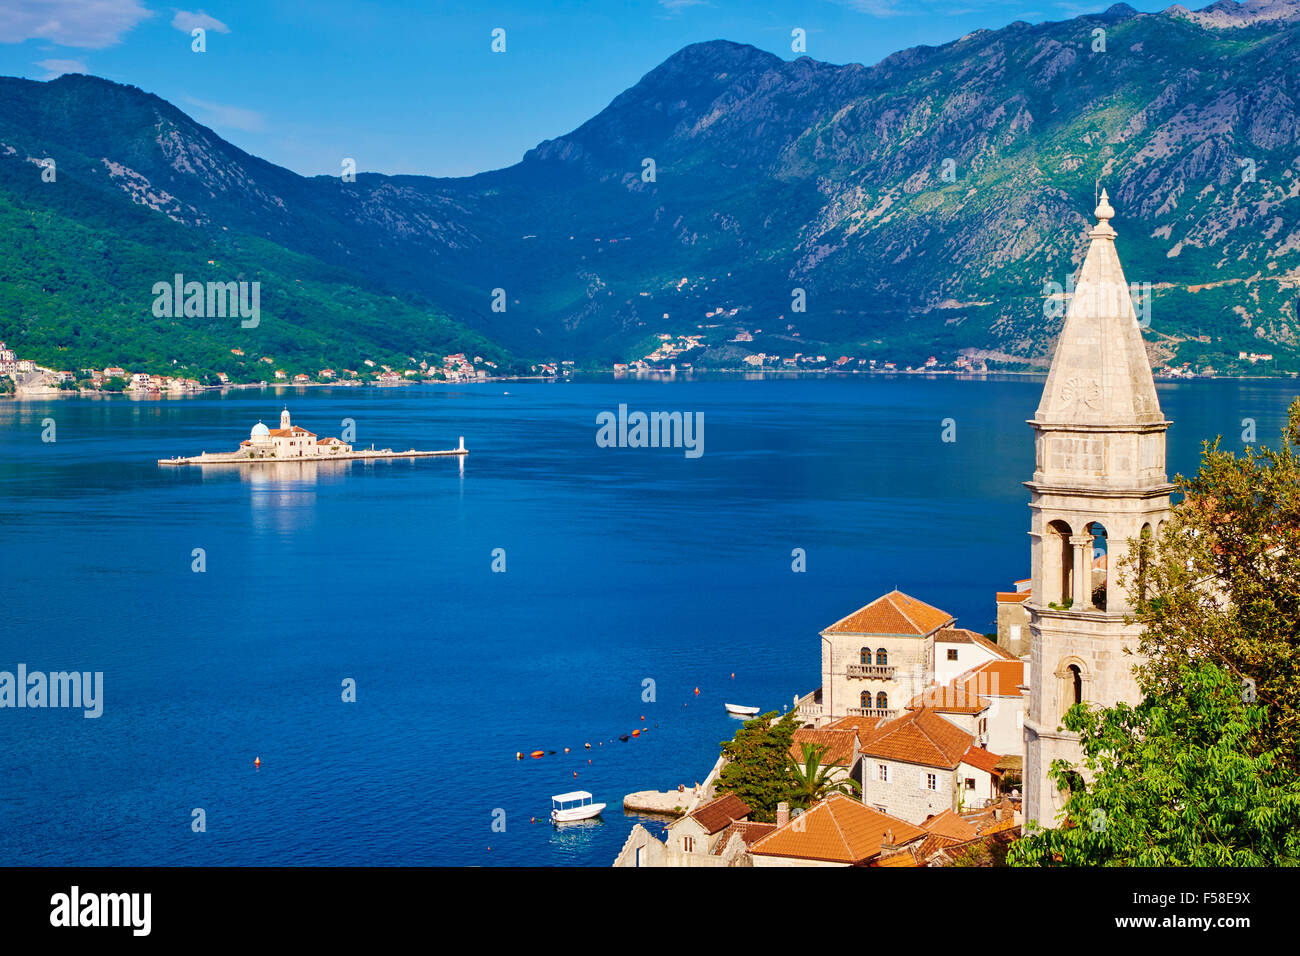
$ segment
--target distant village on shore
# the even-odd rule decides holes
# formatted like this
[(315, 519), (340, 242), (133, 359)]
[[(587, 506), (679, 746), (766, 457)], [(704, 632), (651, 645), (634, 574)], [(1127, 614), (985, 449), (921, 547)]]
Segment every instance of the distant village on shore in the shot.
[[(269, 385), (318, 386), (395, 386), (424, 383), (465, 383), (528, 378), (561, 379), (580, 373), (612, 372), (615, 377), (673, 375), (699, 371), (771, 374), (836, 373), (958, 375), (1016, 374), (1000, 367), (990, 368), (987, 359), (960, 355), (948, 363), (931, 356), (916, 365), (885, 359), (797, 351), (788, 356), (757, 351), (744, 355), (736, 367), (700, 366), (685, 360), (708, 349), (702, 335), (655, 334), (658, 345), (642, 357), (625, 363), (614, 363), (607, 369), (580, 367), (573, 359), (529, 364), (528, 375), (505, 374), (496, 362), (461, 352), (444, 356), (439, 364), (410, 358), (410, 365), (401, 369), (366, 358), (358, 369), (324, 367), (313, 374), (286, 372), (269, 355), (258, 358), (272, 373), (266, 380), (237, 382), (225, 371), (199, 378), (134, 370), (119, 366), (67, 370), (47, 368), (19, 355), (0, 340), (0, 395), (47, 398), (63, 394), (120, 393), (181, 395), (210, 389), (259, 388)], [(1220, 378), (1216, 369), (1184, 363), (1152, 369), (1158, 379)], [(1273, 354), (1239, 352), (1238, 361), (1267, 370)], [(731, 342), (752, 342), (754, 333), (741, 329)], [(233, 357), (244, 358), (243, 349), (230, 349)]]

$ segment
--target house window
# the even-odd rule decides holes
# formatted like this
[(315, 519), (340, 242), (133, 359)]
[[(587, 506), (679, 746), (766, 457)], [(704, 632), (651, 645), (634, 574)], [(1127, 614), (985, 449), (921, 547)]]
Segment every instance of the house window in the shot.
[(955, 649), (947, 649), (947, 661), (958, 661), (958, 650), (954, 648)]
[(689, 853), (693, 852), (694, 848), (694, 837), (689, 835), (683, 837), (683, 848), (684, 852)]
[(889, 781), (888, 765), (882, 764), (878, 764), (878, 778), (881, 782), (888, 783)]
[(860, 695), (860, 707), (863, 709), (869, 709), (871, 706), (872, 697), (870, 691), (863, 691)]
[(883, 648), (879, 648), (876, 653), (876, 665), (888, 665), (888, 658), (887, 651)]
[(965, 778), (965, 789), (969, 791), (975, 790), (976, 782), (974, 778)]
[(872, 661), (871, 649), (864, 647), (860, 651), (860, 663), (863, 665), (870, 665)]
[(932, 773), (928, 773), (925, 775), (926, 779), (926, 789), (933, 791), (937, 791), (937, 776)]
[(887, 694), (883, 692), (879, 692), (876, 696), (876, 708), (883, 710), (888, 708), (888, 699)]
[(1073, 696), (1073, 703), (1078, 704), (1082, 702), (1082, 678), (1080, 668), (1076, 665), (1070, 665), (1068, 669), (1072, 684)]

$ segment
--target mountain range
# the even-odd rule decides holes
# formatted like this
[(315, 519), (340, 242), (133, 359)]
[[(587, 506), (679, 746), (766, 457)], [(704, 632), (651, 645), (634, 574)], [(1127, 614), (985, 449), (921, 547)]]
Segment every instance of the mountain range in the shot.
[[(650, 353), (661, 335), (697, 335), (705, 347), (687, 353), (697, 366), (736, 366), (750, 353), (851, 355), (910, 363), (965, 355), (1008, 367), (1031, 367), (1049, 358), (1062, 317), (1045, 305), (1051, 285), (1064, 286), (1080, 261), (1099, 186), (1108, 189), (1129, 281), (1152, 284), (1148, 347), (1154, 361), (1241, 371), (1240, 351), (1274, 353), (1276, 369), (1300, 369), (1296, 295), (1300, 277), (1300, 0), (1221, 1), (1203, 10), (1142, 14), (1125, 5), (1066, 21), (977, 31), (945, 45), (903, 50), (870, 67), (781, 57), (727, 40), (693, 44), (675, 54), (578, 129), (530, 149), (516, 166), (459, 179), (410, 176), (303, 177), (243, 152), (162, 99), (133, 87), (79, 74), (42, 82), (0, 77), (0, 339), (53, 367), (129, 364), (266, 376), (255, 355), (291, 372), (374, 361), (401, 364), (467, 350), (517, 370), (542, 359), (606, 366)], [(255, 330), (224, 319), (155, 318), (151, 286), (178, 273), (199, 281), (260, 280), (263, 320)], [(53, 183), (40, 164), (47, 156), (57, 164)]]

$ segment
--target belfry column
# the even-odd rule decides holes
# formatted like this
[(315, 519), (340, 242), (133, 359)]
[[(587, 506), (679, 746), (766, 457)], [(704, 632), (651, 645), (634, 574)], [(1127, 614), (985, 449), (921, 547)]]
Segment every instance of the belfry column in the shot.
[(1073, 594), (1073, 610), (1091, 610), (1091, 557), (1093, 538), (1092, 534), (1077, 534), (1070, 536), (1069, 540), (1074, 550), (1074, 572), (1072, 576)]

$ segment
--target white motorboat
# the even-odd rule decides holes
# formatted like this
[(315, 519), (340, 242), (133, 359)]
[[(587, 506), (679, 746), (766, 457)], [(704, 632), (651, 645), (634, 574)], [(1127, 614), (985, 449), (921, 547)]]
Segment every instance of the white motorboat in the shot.
[(592, 794), (586, 791), (575, 791), (552, 796), (553, 806), (550, 817), (553, 823), (571, 822), (598, 817), (607, 804), (603, 803), (594, 803)]
[(749, 707), (725, 703), (724, 706), (728, 713), (737, 716), (757, 716), (759, 712), (759, 707)]

